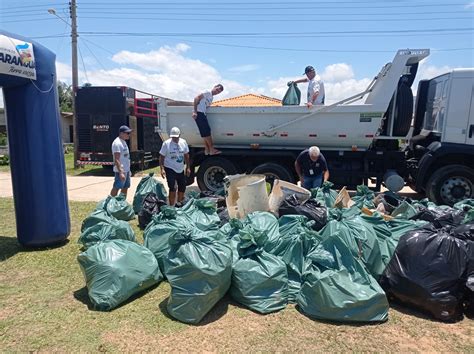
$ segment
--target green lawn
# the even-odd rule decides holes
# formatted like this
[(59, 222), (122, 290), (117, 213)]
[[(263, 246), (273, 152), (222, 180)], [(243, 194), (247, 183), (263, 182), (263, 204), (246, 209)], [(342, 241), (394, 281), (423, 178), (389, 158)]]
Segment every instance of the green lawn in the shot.
[[(166, 300), (170, 290), (169, 285), (165, 282), (111, 312), (99, 312), (91, 309), (82, 275), (76, 257), (80, 251), (77, 241), (82, 221), (94, 207), (96, 203), (70, 202), (72, 228), (69, 243), (57, 248), (33, 251), (22, 248), (17, 242), (12, 198), (0, 198), (0, 211), (3, 221), (0, 225), (0, 347), (2, 352), (51, 351), (77, 352), (82, 351), (232, 351), (457, 351), (474, 352), (474, 321), (466, 319), (456, 324), (445, 324), (429, 320), (424, 315), (401, 308), (391, 308), (388, 322), (376, 325), (354, 325), (325, 323), (312, 320), (300, 314), (294, 306), (274, 314), (262, 316), (241, 307), (227, 298), (221, 300), (199, 326), (189, 326), (171, 319), (166, 313)], [(135, 220), (131, 224), (140, 243), (144, 240)]]

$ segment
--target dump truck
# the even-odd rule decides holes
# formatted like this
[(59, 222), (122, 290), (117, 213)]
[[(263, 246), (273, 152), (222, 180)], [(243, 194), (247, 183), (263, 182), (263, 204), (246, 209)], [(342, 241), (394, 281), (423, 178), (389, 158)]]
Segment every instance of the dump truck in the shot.
[(210, 107), (207, 114), (215, 146), (223, 152), (219, 156), (204, 155), (204, 145), (192, 116), (192, 107), (177, 106), (167, 100), (159, 100), (157, 129), (162, 140), (167, 139), (171, 127), (178, 126), (190, 146), (193, 176), (201, 189), (214, 191), (221, 187), (225, 176), (241, 173), (265, 174), (270, 184), (275, 178), (295, 183), (297, 178), (293, 163), (301, 151), (313, 145), (319, 146), (327, 160), (331, 181), (337, 185), (352, 188), (360, 184), (375, 183), (375, 189), (379, 191), (382, 185), (393, 191), (398, 191), (406, 185), (427, 196), (436, 203), (449, 204), (474, 196), (474, 69), (458, 69), (428, 80), (420, 81), (415, 100), (411, 87), (415, 79), (420, 61), (430, 54), (429, 49), (403, 49), (398, 51), (392, 61), (384, 65), (364, 91), (331, 105), (308, 108), (303, 106), (255, 107)]

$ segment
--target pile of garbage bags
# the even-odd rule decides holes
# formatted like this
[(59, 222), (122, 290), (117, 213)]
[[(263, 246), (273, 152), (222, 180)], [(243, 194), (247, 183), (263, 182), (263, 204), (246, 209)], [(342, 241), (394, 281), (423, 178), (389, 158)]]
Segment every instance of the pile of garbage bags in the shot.
[[(141, 186), (154, 185), (141, 195), (142, 203), (138, 211), (140, 227), (144, 228), (144, 244), (138, 244), (126, 218), (131, 214), (123, 198), (108, 197), (84, 220), (79, 241), (85, 249), (78, 259), (86, 281), (90, 299), (97, 310), (110, 310), (121, 305), (136, 294), (165, 280), (169, 282), (171, 289), (167, 304), (168, 314), (181, 322), (196, 324), (227, 294), (236, 302), (258, 313), (265, 314), (281, 310), (289, 304), (296, 304), (301, 313), (315, 319), (342, 322), (382, 322), (388, 319), (389, 299), (425, 312), (442, 321), (457, 321), (474, 309), (474, 200), (466, 200), (451, 207), (435, 205), (426, 200), (414, 201), (389, 193), (376, 194), (365, 186), (358, 186), (355, 196), (350, 198), (344, 189), (339, 194), (328, 181), (322, 187), (305, 192), (282, 183), (278, 188), (278, 195), (269, 195), (269, 209), (239, 213), (240, 218), (229, 218), (224, 196), (205, 193), (190, 198), (180, 209), (155, 202), (167, 198), (151, 175), (140, 182)], [(148, 212), (146, 222), (140, 221), (144, 209)]]

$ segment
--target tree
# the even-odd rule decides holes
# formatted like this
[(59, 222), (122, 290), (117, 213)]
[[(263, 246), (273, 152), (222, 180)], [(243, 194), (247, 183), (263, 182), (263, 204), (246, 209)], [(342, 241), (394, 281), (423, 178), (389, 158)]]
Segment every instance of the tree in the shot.
[(68, 85), (67, 83), (60, 81), (58, 83), (58, 91), (59, 103), (60, 111), (63, 112), (72, 112), (72, 85)]

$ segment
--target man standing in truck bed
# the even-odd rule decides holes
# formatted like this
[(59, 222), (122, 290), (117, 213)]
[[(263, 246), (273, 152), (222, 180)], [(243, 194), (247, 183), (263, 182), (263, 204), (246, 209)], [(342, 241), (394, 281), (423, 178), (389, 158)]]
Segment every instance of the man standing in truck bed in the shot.
[(211, 91), (206, 91), (202, 93), (195, 97), (194, 102), (194, 109), (192, 115), (193, 119), (195, 120), (199, 130), (200, 134), (204, 141), (205, 147), (205, 155), (216, 155), (222, 152), (214, 148), (213, 142), (211, 134), (211, 129), (208, 122), (206, 114), (207, 109), (211, 104), (214, 96), (222, 92), (224, 89), (222, 84), (216, 84)]
[(295, 162), (295, 169), (300, 179), (302, 188), (309, 189), (321, 187), (323, 181), (327, 181), (329, 178), (329, 171), (327, 167), (327, 162), (317, 146), (311, 146), (310, 148), (305, 150), (300, 153)]
[(299, 83), (308, 82), (307, 101), (307, 105), (309, 109), (314, 105), (325, 105), (325, 94), (324, 83), (316, 73), (315, 69), (311, 66), (307, 66), (305, 69), (306, 78), (304, 78), (289, 82), (288, 85), (289, 86), (293, 83)]

